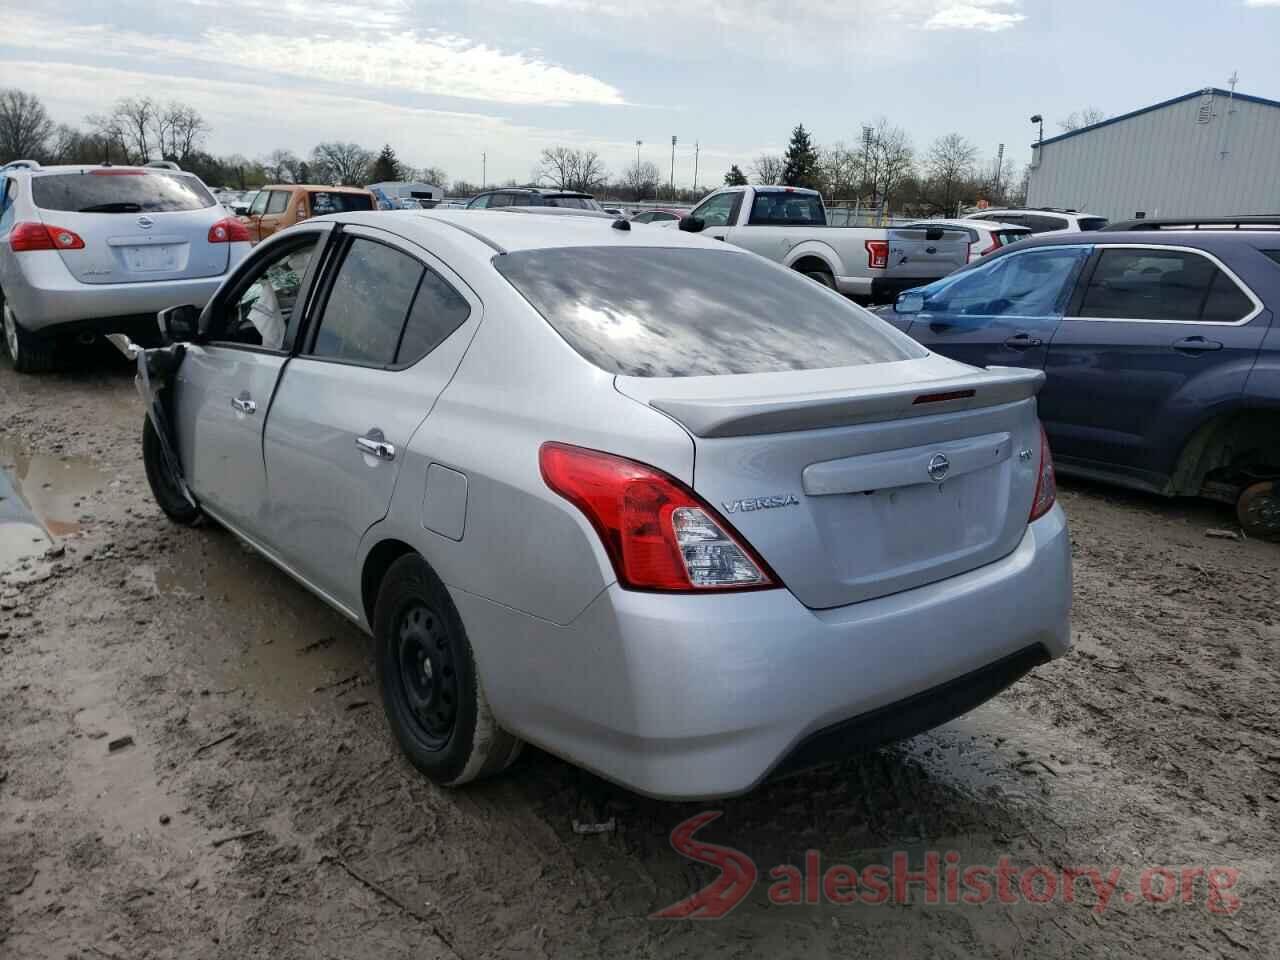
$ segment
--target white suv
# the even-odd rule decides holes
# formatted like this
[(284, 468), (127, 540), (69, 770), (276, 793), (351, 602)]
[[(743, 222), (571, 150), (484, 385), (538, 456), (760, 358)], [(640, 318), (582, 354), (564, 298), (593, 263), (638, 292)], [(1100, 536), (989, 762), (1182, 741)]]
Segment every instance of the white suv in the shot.
[(3, 313), (4, 338), (14, 366), (20, 373), (52, 369), (61, 339), (122, 331), (155, 338), (157, 310), (180, 303), (202, 307), (250, 249), (248, 231), (220, 205), (198, 177), (164, 166), (73, 165), (43, 167), (32, 161), (17, 161), (0, 169), (0, 303)]
[(1035, 235), (1098, 231), (1109, 223), (1106, 218), (1073, 210), (1054, 208), (1037, 209), (987, 209), (968, 214), (966, 219), (996, 221), (1026, 227)]

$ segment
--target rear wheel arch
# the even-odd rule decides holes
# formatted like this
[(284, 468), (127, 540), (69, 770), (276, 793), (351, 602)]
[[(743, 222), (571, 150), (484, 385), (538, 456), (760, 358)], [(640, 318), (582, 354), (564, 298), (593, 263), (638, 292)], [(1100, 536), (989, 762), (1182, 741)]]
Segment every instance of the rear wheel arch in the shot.
[(361, 572), (361, 594), (362, 610), (371, 629), (374, 621), (374, 612), (380, 587), (387, 572), (394, 563), (404, 555), (419, 553), (416, 549), (404, 541), (392, 538), (388, 538), (380, 541), (373, 546), (365, 557)]
[(1166, 490), (1171, 495), (1198, 495), (1203, 491), (1207, 482), (1216, 479), (1247, 486), (1250, 476), (1261, 477), (1280, 474), (1280, 409), (1238, 409), (1218, 415), (1197, 426), (1183, 444)]

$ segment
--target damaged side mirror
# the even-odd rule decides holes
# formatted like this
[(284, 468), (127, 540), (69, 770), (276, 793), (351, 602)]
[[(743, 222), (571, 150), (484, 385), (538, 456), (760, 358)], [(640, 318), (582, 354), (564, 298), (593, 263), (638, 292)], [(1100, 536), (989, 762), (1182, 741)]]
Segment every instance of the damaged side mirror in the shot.
[(160, 332), (166, 343), (187, 342), (195, 340), (198, 332), (200, 309), (193, 305), (179, 305), (159, 311), (157, 317)]

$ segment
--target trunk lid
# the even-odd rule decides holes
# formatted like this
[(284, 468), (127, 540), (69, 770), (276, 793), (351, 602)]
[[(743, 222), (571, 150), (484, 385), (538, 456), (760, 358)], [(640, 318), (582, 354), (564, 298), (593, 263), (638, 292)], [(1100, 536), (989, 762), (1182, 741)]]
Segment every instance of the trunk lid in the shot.
[(44, 223), (75, 232), (84, 242), (83, 248), (58, 250), (62, 260), (76, 280), (90, 285), (202, 278), (224, 274), (229, 263), (230, 243), (209, 243), (209, 229), (226, 214), (195, 177), (161, 171), (111, 168), (107, 170), (50, 174), (32, 179), (33, 198)]
[(898, 592), (966, 572), (1010, 554), (1024, 535), (1034, 495), (1040, 446), (1034, 397), (1044, 379), (1041, 372), (1009, 369), (978, 370), (933, 355), (922, 359), (859, 367), (733, 376), (659, 379), (618, 377), (618, 389), (685, 425), (695, 442), (694, 489), (726, 517), (801, 602), (812, 608), (836, 607)]
[(969, 262), (970, 238), (966, 230), (939, 226), (894, 228), (888, 230), (889, 253), (885, 275), (894, 278), (930, 280), (943, 277)]

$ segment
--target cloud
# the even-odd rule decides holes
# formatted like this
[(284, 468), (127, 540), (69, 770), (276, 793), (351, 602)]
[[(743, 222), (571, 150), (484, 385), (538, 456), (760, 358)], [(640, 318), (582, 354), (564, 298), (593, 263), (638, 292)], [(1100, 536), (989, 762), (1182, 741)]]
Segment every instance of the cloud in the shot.
[[(288, 33), (244, 33), (213, 29), (189, 40), (96, 24), (70, 23), (35, 17), (16, 19), (5, 32), (4, 43), (32, 50), (123, 59), (135, 62), (180, 64), (184, 70), (197, 63), (220, 69), (249, 70), (255, 75), (275, 74), (390, 91), (402, 91), (508, 104), (556, 106), (570, 104), (618, 105), (626, 102), (620, 90), (606, 82), (523, 53), (508, 53), (458, 35), (432, 32), (386, 31), (300, 34), (298, 23)], [(341, 8), (343, 16), (392, 16), (396, 11), (385, 2), (366, 12), (345, 4), (320, 4), (320, 8)], [(234, 0), (240, 7), (258, 0)]]
[(975, 0), (973, 2), (944, 4), (922, 25), (929, 30), (975, 30), (991, 32), (1010, 29), (1026, 19), (1024, 15), (995, 8), (1006, 8), (1014, 6), (1012, 0), (990, 0), (986, 2)]

